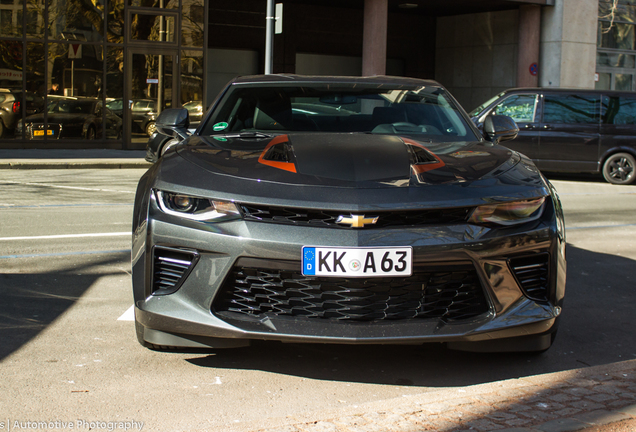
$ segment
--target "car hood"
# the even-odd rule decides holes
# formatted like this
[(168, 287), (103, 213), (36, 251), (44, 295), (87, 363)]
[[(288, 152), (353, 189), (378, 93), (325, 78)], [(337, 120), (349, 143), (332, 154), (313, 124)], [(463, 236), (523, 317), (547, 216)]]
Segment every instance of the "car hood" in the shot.
[(394, 135), (331, 133), (292, 133), (265, 138), (246, 138), (221, 136), (213, 137), (192, 137), (177, 149), (179, 156), (211, 172), (248, 180), (311, 186), (331, 186), (357, 188), (388, 188), (446, 183), (462, 183), (475, 181), (512, 167), (511, 159), (513, 154), (509, 149), (482, 142), (471, 142), (433, 143)]

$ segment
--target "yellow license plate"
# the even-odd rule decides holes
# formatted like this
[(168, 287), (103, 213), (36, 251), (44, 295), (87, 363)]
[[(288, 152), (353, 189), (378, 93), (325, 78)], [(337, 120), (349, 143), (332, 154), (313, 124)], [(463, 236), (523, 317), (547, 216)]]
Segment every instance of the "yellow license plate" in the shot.
[[(33, 132), (34, 137), (35, 136), (44, 136), (44, 130), (37, 130)], [(45, 131), (48, 136), (52, 136), (54, 133), (54, 131), (50, 129), (49, 129)]]

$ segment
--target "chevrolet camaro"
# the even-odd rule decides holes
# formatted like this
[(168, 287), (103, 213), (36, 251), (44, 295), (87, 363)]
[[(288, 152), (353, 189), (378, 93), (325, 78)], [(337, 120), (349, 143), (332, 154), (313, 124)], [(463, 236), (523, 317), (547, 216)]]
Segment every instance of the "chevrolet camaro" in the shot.
[(152, 349), (225, 348), (246, 346), (253, 340), (311, 343), (390, 344), (444, 343), (450, 349), (477, 351), (546, 351), (554, 341), (563, 304), (566, 272), (564, 220), (557, 192), (527, 157), (499, 144), (514, 138), (519, 130), (509, 116), (488, 116), (481, 133), (450, 94), (435, 81), (393, 77), (318, 77), (290, 75), (239, 77), (226, 86), (194, 132), (189, 131), (189, 114), (185, 108), (164, 110), (157, 120), (157, 130), (176, 139), (139, 181), (134, 206), (132, 264), (136, 330), (139, 343)]

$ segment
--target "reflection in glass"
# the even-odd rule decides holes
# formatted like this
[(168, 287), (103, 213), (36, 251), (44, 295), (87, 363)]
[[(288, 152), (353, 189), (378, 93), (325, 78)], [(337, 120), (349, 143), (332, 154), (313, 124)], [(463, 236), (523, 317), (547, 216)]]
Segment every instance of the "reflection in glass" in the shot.
[(598, 81), (595, 82), (595, 89), (600, 90), (610, 90), (611, 88), (611, 74), (609, 73), (597, 73), (598, 77)]
[(23, 4), (22, 0), (2, 0), (0, 3), (0, 36), (18, 37), (22, 37), (22, 10)]
[(107, 41), (110, 43), (124, 43), (124, 0), (108, 0), (108, 6)]
[(549, 123), (574, 124), (593, 124), (599, 121), (598, 113), (600, 105), (600, 100), (598, 96), (592, 95), (588, 96), (576, 95), (550, 95), (545, 97), (544, 108), (544, 122)]
[(615, 53), (597, 52), (597, 65), (602, 66), (617, 67), (621, 67), (634, 68), (636, 64), (635, 60), (636, 56), (622, 53)]
[(143, 14), (133, 14), (131, 26), (131, 39), (137, 40), (175, 43), (175, 26), (176, 16), (171, 16)]
[(632, 74), (616, 74), (615, 77), (615, 90), (632, 91), (633, 76)]
[[(636, 22), (636, 6), (618, 3), (614, 10), (614, 22), (619, 21)], [(612, 19), (612, 8), (615, 2), (604, 0), (599, 0), (599, 17), (603, 19), (610, 20)]]
[(515, 122), (533, 122), (534, 120), (536, 102), (537, 96), (535, 95), (516, 95), (508, 98), (495, 107), (495, 111), (494, 114), (510, 116)]
[(193, 127), (198, 126), (205, 110), (203, 106), (203, 51), (187, 50), (189, 51), (182, 51), (180, 60), (181, 68), (181, 105), (188, 110), (190, 117), (190, 123)]
[(132, 54), (132, 72), (133, 77), (132, 88), (132, 100), (130, 104), (132, 127), (133, 134), (140, 133), (149, 136), (155, 131), (155, 124), (156, 116), (164, 109), (173, 107), (172, 99), (173, 95), (172, 89), (173, 67), (173, 56), (166, 55)]
[(630, 50), (635, 50), (635, 36), (634, 25), (621, 23), (612, 23), (610, 28), (610, 22), (605, 22), (599, 21), (598, 42), (598, 46), (604, 48), (608, 48)]
[(204, 22), (204, 6), (202, 0), (183, 0), (182, 29), (182, 45), (186, 46), (202, 48), (203, 46)]
[(68, 40), (73, 41), (81, 41), (102, 42), (103, 21), (104, 17), (103, 8), (103, 3), (99, 0), (90, 1), (74, 0), (59, 1), (55, 0), (48, 0), (49, 4), (48, 11), (49, 33), (51, 38)]
[(71, 44), (50, 44), (48, 53), (49, 73), (48, 82), (49, 94), (69, 96), (80, 96), (101, 97), (103, 90), (102, 86), (103, 66), (102, 49), (101, 45), (81, 44), (77, 43)]
[(155, 8), (176, 9), (179, 7), (179, 0), (129, 0), (129, 5), (135, 7), (150, 7)]

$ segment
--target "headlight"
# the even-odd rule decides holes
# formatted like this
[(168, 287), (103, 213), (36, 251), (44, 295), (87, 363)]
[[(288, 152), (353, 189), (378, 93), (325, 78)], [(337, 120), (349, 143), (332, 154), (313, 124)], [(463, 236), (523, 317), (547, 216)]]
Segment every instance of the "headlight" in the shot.
[(545, 197), (542, 198), (504, 203), (479, 206), (472, 213), (469, 219), (469, 223), (480, 224), (489, 223), (501, 225), (514, 225), (536, 220), (541, 216), (544, 207)]
[(164, 213), (199, 221), (209, 221), (213, 220), (217, 222), (240, 217), (240, 213), (237, 207), (234, 203), (226, 201), (221, 201), (181, 194), (162, 191), (157, 190), (156, 193), (159, 206)]

